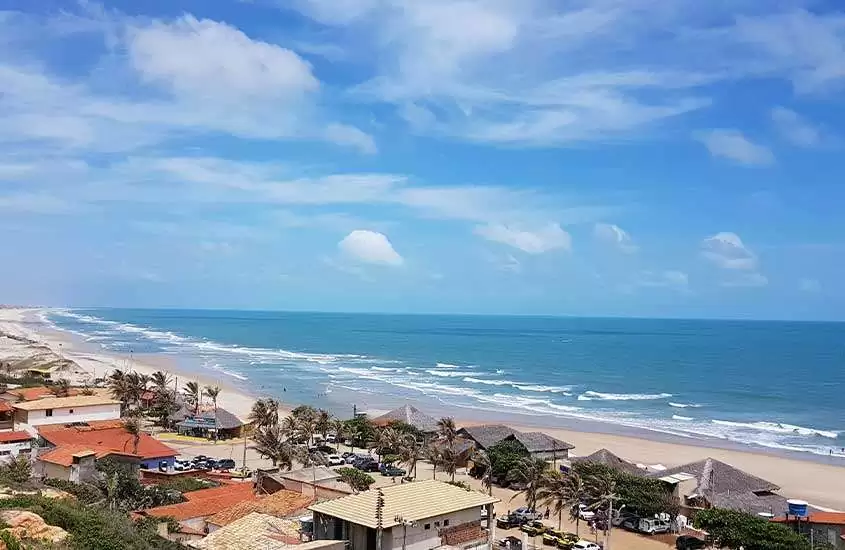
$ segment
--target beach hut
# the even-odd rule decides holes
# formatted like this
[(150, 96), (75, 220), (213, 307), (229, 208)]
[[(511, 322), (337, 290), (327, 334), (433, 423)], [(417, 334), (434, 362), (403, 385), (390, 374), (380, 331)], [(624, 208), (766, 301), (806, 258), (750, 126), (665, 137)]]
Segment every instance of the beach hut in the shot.
[(245, 424), (235, 414), (219, 407), (215, 410), (201, 411), (197, 414), (190, 413), (185, 415), (184, 419), (176, 423), (177, 431), (181, 434), (199, 437), (206, 437), (210, 438), (215, 436), (215, 431), (218, 439), (241, 437)]
[(394, 422), (401, 422), (413, 426), (422, 433), (426, 434), (430, 434), (437, 431), (437, 419), (422, 412), (409, 404), (406, 404), (371, 420), (372, 425), (381, 427), (386, 426)]
[(575, 457), (571, 459), (572, 464), (585, 463), (602, 464), (615, 470), (638, 476), (645, 476), (646, 472), (634, 464), (619, 457), (607, 449), (603, 448), (591, 454), (583, 457)]
[(558, 439), (541, 432), (521, 432), (504, 425), (481, 425), (464, 427), (457, 431), (460, 436), (473, 441), (477, 449), (485, 450), (505, 440), (514, 440), (520, 443), (532, 457), (550, 460), (567, 459), (569, 450), (573, 449), (574, 445)]

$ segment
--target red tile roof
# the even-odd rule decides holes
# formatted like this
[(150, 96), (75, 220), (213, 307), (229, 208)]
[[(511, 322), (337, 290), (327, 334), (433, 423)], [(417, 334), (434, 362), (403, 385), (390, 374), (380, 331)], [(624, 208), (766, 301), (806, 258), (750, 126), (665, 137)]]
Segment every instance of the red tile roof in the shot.
[(59, 446), (45, 453), (39, 454), (37, 458), (42, 461), (59, 465), (66, 467), (70, 467), (73, 463), (73, 455), (93, 453), (98, 460), (106, 456), (113, 455), (118, 455), (132, 457), (137, 457), (129, 453), (121, 453), (106, 449), (93, 449), (85, 445), (77, 445), (70, 444)]
[(238, 484), (186, 493), (186, 498), (190, 496), (188, 502), (148, 509), (141, 512), (146, 515), (157, 517), (173, 517), (179, 521), (196, 518), (212, 516), (239, 503), (258, 499), (253, 491), (253, 487), (251, 483)]
[(207, 522), (222, 526), (227, 525), (253, 512), (257, 512), (281, 518), (288, 517), (298, 511), (302, 511), (314, 502), (313, 498), (295, 491), (281, 490), (278, 492), (249, 501), (241, 502), (220, 512), (209, 518)]
[(34, 438), (27, 432), (23, 431), (9, 431), (7, 432), (0, 432), (0, 443), (7, 443), (27, 441)]
[(14, 410), (14, 409), (11, 404), (4, 400), (0, 400), (0, 412), (9, 412)]
[[(845, 512), (832, 512), (814, 511), (809, 514), (808, 518), (809, 522), (814, 524), (837, 525), (845, 525)], [(786, 522), (786, 517), (778, 517), (772, 520), (778, 522)], [(790, 519), (789, 521), (794, 521), (794, 519)]]
[[(119, 453), (134, 453), (134, 438), (121, 424), (114, 428), (114, 421), (99, 423), (91, 423), (87, 426), (75, 427), (39, 427), (39, 434), (52, 445), (83, 445), (93, 450), (108, 450)], [(141, 433), (136, 455), (145, 460), (166, 457), (170, 457), (178, 455), (177, 451), (146, 434)]]
[[(23, 401), (29, 401), (54, 396), (48, 387), (44, 386), (38, 386), (40, 387), (19, 388), (8, 390), (9, 394), (19, 397)], [(78, 389), (70, 388), (67, 396), (74, 396), (78, 395), (80, 391)]]

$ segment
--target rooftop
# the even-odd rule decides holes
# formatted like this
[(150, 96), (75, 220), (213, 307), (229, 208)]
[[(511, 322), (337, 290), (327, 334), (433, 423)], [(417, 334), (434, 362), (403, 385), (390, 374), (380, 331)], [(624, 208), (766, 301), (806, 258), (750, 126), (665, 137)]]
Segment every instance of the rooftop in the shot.
[(92, 455), (99, 459), (111, 455), (121, 455), (130, 458), (139, 458), (131, 453), (125, 453), (103, 448), (95, 449), (85, 445), (79, 444), (68, 444), (59, 446), (54, 449), (38, 455), (37, 459), (41, 461), (68, 467), (72, 466), (74, 457), (82, 457)]
[[(845, 512), (811, 511), (808, 516), (808, 521), (813, 524), (836, 525), (840, 525), (845, 526)], [(784, 522), (788, 520), (784, 515), (771, 520), (777, 522)], [(793, 517), (790, 521), (794, 521)]]
[(212, 516), (207, 521), (216, 525), (225, 526), (252, 513), (257, 512), (280, 518), (291, 516), (306, 509), (315, 499), (294, 491), (281, 490), (270, 495), (260, 497), (256, 500), (241, 502)]
[[(39, 386), (35, 387), (21, 388), (7, 390), (7, 393), (17, 397), (23, 401), (29, 401), (53, 396), (50, 388), (45, 386)], [(79, 390), (74, 388), (69, 388), (68, 393), (71, 397), (79, 394)]]
[(319, 466), (315, 467), (311, 467), (285, 472), (280, 472), (272, 475), (280, 479), (309, 483), (338, 479), (341, 476), (335, 471), (324, 466)]
[(236, 415), (222, 408), (218, 407), (216, 411), (216, 423), (215, 420), (215, 411), (202, 411), (198, 414), (187, 414), (184, 420), (178, 422), (178, 425), (191, 428), (205, 428), (234, 429), (245, 425)]
[(696, 487), (695, 492), (708, 498), (712, 495), (731, 493), (763, 492), (776, 491), (781, 488), (771, 482), (754, 476), (723, 462), (709, 458), (700, 461), (670, 468), (651, 475), (667, 483), (675, 484), (692, 479), (696, 480)]
[(24, 401), (12, 404), (14, 408), (27, 411), (90, 406), (114, 404), (119, 404), (120, 401), (101, 396), (93, 395), (89, 396), (81, 395), (76, 396), (64, 397), (48, 397), (31, 401)]
[(59, 426), (39, 427), (39, 433), (43, 439), (56, 446), (71, 445), (84, 445), (93, 450), (110, 450), (114, 452), (137, 454), (141, 459), (150, 459), (175, 456), (179, 453), (168, 446), (145, 433), (141, 432), (136, 453), (134, 445), (134, 436), (128, 432), (119, 421), (105, 421), (100, 423), (93, 422), (78, 426)]
[(460, 428), (459, 432), (474, 440), (482, 449), (487, 449), (508, 438), (512, 438), (518, 441), (531, 453), (553, 452), (557, 450), (568, 450), (574, 448), (574, 445), (550, 436), (541, 432), (531, 432), (523, 433), (504, 425), (481, 425)]
[(634, 464), (619, 457), (607, 449), (603, 448), (589, 455), (582, 457), (575, 457), (570, 460), (574, 463), (589, 463), (602, 464), (616, 470), (634, 475), (645, 476), (645, 471)]
[[(498, 502), (499, 498), (491, 497), (479, 492), (469, 491), (435, 480), (426, 480), (407, 483), (382, 488), (384, 498), (383, 527), (388, 528), (398, 524), (394, 519), (399, 515), (407, 521), (416, 521)], [(343, 519), (347, 521), (372, 528), (376, 528), (376, 500), (378, 496), (378, 490), (370, 490), (364, 492), (312, 505), (310, 509), (315, 512)]]
[(0, 400), (0, 412), (8, 412), (13, 411), (13, 409), (12, 405), (8, 402), (4, 400)]
[(186, 493), (187, 502), (177, 504), (162, 506), (141, 511), (141, 514), (157, 517), (173, 517), (179, 521), (203, 517), (210, 517), (241, 502), (257, 499), (251, 483), (242, 483)]
[(406, 404), (406, 405), (390, 411), (372, 420), (372, 423), (378, 425), (385, 425), (391, 422), (398, 421), (413, 426), (423, 432), (433, 432), (437, 431), (437, 419), (422, 412), (413, 406)]
[(277, 550), (288, 549), (291, 544), (296, 544), (296, 550), (312, 550), (335, 545), (338, 541), (316, 541), (309, 543), (299, 544), (299, 521), (282, 519), (270, 515), (254, 512), (216, 530), (201, 540), (190, 544), (202, 550)]
[(8, 443), (28, 441), (34, 438), (27, 432), (25, 431), (8, 431), (4, 432), (0, 432), (0, 443)]

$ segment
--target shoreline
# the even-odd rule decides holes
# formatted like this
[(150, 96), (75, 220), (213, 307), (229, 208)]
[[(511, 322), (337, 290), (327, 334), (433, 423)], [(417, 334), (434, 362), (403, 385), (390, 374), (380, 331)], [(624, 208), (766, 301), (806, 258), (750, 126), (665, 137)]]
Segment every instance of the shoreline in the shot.
[[(718, 440), (686, 438), (639, 429), (573, 419), (569, 422), (555, 419), (555, 426), (532, 421), (532, 417), (496, 411), (497, 420), (484, 419), (482, 411), (477, 415), (439, 403), (420, 400), (402, 400), (412, 403), (433, 416), (446, 415), (454, 417), (458, 425), (469, 425), (490, 422), (502, 423), (522, 431), (541, 431), (576, 445), (575, 454), (585, 456), (601, 448), (607, 448), (616, 454), (635, 463), (652, 464), (660, 463), (670, 467), (711, 457), (728, 463), (780, 485), (784, 496), (805, 499), (819, 506), (835, 509), (845, 509), (845, 460), (807, 453), (752, 446)], [(99, 377), (116, 368), (127, 368), (129, 357), (103, 351), (72, 332), (54, 328), (44, 323), (38, 315), (44, 308), (0, 310), (0, 331), (15, 327), (21, 333), (54, 349), (59, 347), (63, 355)], [(209, 367), (200, 367), (210, 372), (200, 374), (179, 364), (178, 356), (159, 353), (133, 354), (130, 368), (145, 374), (162, 369), (182, 381), (195, 380), (204, 385), (217, 385), (222, 388), (219, 405), (242, 418), (246, 418), (257, 396), (224, 379), (216, 378)], [(366, 394), (350, 391), (331, 396), (337, 411), (348, 406), (349, 414), (340, 414), (341, 419), (350, 416), (353, 404), (358, 402), (358, 412), (374, 412), (385, 407), (368, 407)], [(281, 409), (286, 412), (300, 403), (284, 402)]]

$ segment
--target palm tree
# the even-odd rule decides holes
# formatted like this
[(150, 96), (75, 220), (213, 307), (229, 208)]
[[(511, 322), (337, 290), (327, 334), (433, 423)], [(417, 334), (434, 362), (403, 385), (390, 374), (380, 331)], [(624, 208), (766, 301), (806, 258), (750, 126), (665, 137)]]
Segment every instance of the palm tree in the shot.
[(288, 415), (282, 419), (280, 428), (282, 433), (289, 439), (299, 440), (300, 438), (304, 437), (300, 430), (300, 425), (296, 418), (292, 415)]
[(159, 423), (162, 427), (167, 427), (170, 423), (170, 419), (171, 415), (180, 409), (175, 391), (171, 389), (166, 389), (160, 392), (157, 388), (155, 395), (152, 409), (149, 411), (151, 415), (158, 417)]
[(212, 401), (214, 409), (214, 424), (215, 428), (214, 437), (216, 441), (217, 437), (217, 399), (221, 391), (220, 386), (206, 386), (204, 390), (205, 395), (209, 397)]
[(581, 513), (580, 506), (587, 497), (587, 488), (583, 478), (576, 471), (572, 471), (565, 476), (567, 500), (564, 504), (564, 509), (568, 509), (570, 519), (574, 520), (576, 524), (576, 534), (579, 534)]
[(141, 436), (141, 424), (140, 419), (136, 416), (132, 416), (123, 421), (123, 426), (127, 433), (133, 436), (133, 454), (137, 455)]
[(266, 399), (260, 399), (255, 402), (249, 415), (249, 420), (256, 424), (256, 428), (261, 428), (266, 427), (277, 426), (279, 421), (278, 412), (279, 403), (270, 397)]
[(199, 383), (194, 381), (189, 381), (182, 390), (185, 395), (185, 399), (188, 404), (194, 408), (195, 414), (199, 414), (201, 395)]
[(488, 490), (488, 495), (492, 496), (492, 482), (493, 474), (492, 463), (488, 454), (482, 450), (476, 450), (473, 454), (472, 459), (474, 468), (481, 472), (481, 476), (480, 479), (483, 487)]
[(163, 393), (168, 390), (170, 384), (172, 380), (170, 375), (162, 371), (156, 371), (150, 376), (150, 380), (152, 383), (157, 394), (158, 393)]
[(57, 397), (66, 397), (70, 395), (71, 386), (69, 380), (62, 378), (56, 381), (50, 388), (50, 393)]
[(381, 430), (378, 434), (378, 438), (377, 442), (379, 455), (390, 453), (397, 451), (401, 437), (398, 431), (392, 428), (388, 427)]
[(420, 450), (416, 440), (411, 434), (405, 434), (399, 440), (396, 451), (399, 458), (399, 462), (407, 466), (409, 475), (410, 473), (414, 479), (416, 477), (416, 464), (420, 457)]
[(261, 457), (270, 459), (274, 467), (279, 467), (286, 470), (291, 470), (293, 466), (294, 461), (299, 455), (298, 449), (287, 440), (279, 426), (269, 426), (259, 429), (253, 436), (254, 447)]
[(292, 411), (290, 416), (294, 419), (296, 426), (296, 432), (307, 438), (307, 442), (310, 447), (313, 443), (313, 438), (316, 428), (319, 411), (310, 406), (299, 406)]
[(432, 472), (433, 476), (432, 479), (436, 479), (436, 474), (437, 466), (441, 464), (442, 456), (441, 450), (437, 447), (435, 443), (432, 443), (425, 447), (423, 454), (426, 460), (432, 464)]
[(457, 438), (457, 429), (453, 418), (449, 417), (444, 417), (437, 421), (438, 438), (442, 441), (445, 442), (448, 447), (453, 450), (455, 441)]
[(441, 449), (440, 456), (440, 460), (444, 471), (451, 476), (451, 481), (454, 482), (457, 469), (457, 454), (450, 448)]
[(118, 472), (116, 471), (106, 478), (105, 489), (106, 487), (106, 498), (108, 502), (109, 509), (114, 510), (117, 504), (119, 494), (120, 482), (120, 478)]
[(142, 395), (146, 390), (147, 385), (149, 381), (149, 376), (135, 372), (127, 373), (124, 378), (126, 381), (130, 402), (137, 405), (140, 401)]
[(611, 535), (614, 504), (620, 498), (616, 491), (616, 481), (612, 475), (608, 472), (604, 472), (590, 477), (587, 481), (587, 492), (592, 503), (590, 508), (607, 510), (606, 533), (606, 542), (604, 548), (609, 548)]
[(121, 402), (121, 413), (125, 412), (128, 406), (132, 396), (132, 389), (131, 389), (125, 373), (121, 369), (116, 369), (108, 376), (107, 383), (110, 391), (113, 397)]
[(323, 409), (319, 409), (316, 413), (314, 420), (314, 428), (315, 432), (324, 436), (325, 437), (332, 425), (331, 421), (332, 419), (331, 415), (327, 411)]
[(523, 489), (516, 494), (513, 498), (520, 494), (525, 496), (528, 507), (532, 510), (536, 510), (537, 496), (537, 491), (544, 481), (549, 468), (548, 464), (542, 459), (531, 457), (524, 457), (509, 471), (507, 476), (509, 481), (518, 483), (522, 485)]

